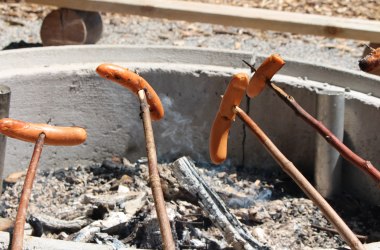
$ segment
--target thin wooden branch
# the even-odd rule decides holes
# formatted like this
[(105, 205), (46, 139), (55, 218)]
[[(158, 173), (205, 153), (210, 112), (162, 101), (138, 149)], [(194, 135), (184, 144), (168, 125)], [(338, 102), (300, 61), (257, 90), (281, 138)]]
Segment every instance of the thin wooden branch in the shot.
[(292, 96), (288, 95), (285, 91), (273, 83), (269, 82), (267, 83), (274, 92), (291, 108), (295, 111), (295, 113), (311, 126), (331, 145), (340, 153), (342, 157), (371, 176), (376, 182), (380, 188), (380, 172), (373, 166), (371, 162), (362, 158), (356, 154), (340, 141), (329, 129), (324, 126), (324, 124), (317, 120), (301, 107)]
[(149, 179), (151, 186), (153, 196), (161, 233), (162, 237), (163, 247), (166, 250), (175, 250), (175, 245), (172, 234), (169, 219), (166, 211), (164, 198), (157, 166), (157, 158), (153, 132), (149, 107), (146, 96), (145, 90), (138, 91), (138, 95), (140, 102), (140, 108), (142, 115), (145, 137), (148, 161), (149, 175)]
[(18, 209), (15, 222), (12, 240), (12, 245), (11, 250), (21, 250), (23, 247), (24, 230), (28, 206), (30, 197), (32, 190), (33, 184), (36, 174), (38, 164), (42, 151), (45, 139), (45, 134), (41, 133), (36, 141), (33, 153), (28, 169), (25, 179)]
[(359, 250), (363, 250), (365, 249), (354, 233), (350, 229), (346, 224), (335, 211), (327, 202), (310, 183), (299, 171), (292, 162), (288, 160), (260, 128), (243, 110), (237, 107), (235, 109), (238, 116), (250, 129), (285, 172), (289, 175), (304, 192), (320, 209), (325, 216), (334, 226), (346, 242), (352, 249)]
[[(339, 234), (339, 233), (336, 229), (320, 226), (319, 226), (315, 224), (311, 224), (312, 229), (313, 228), (317, 228), (316, 229), (329, 232), (335, 234)], [(360, 235), (356, 234), (357, 238), (363, 243), (364, 243), (368, 240), (368, 236)]]

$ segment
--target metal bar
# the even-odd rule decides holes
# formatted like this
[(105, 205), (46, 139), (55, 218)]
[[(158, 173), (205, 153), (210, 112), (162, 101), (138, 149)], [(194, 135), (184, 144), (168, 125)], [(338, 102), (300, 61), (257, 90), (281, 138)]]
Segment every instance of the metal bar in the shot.
[[(2, 85), (0, 85), (0, 119), (5, 118), (9, 116), (9, 109), (10, 103), (11, 91), (9, 87)], [(2, 134), (0, 134), (0, 197), (1, 195), (2, 191), (3, 175), (4, 167), (4, 163), (6, 144), (6, 138), (7, 137)]]
[[(314, 174), (316, 188), (324, 198), (330, 198), (340, 192), (341, 180), (341, 158), (339, 152), (326, 143), (325, 138), (317, 135), (315, 145), (316, 149), (315, 158)], [(344, 127), (344, 115), (345, 103), (344, 90), (340, 91), (318, 91), (317, 100), (317, 108), (316, 119), (322, 123), (341, 141), (343, 141)]]

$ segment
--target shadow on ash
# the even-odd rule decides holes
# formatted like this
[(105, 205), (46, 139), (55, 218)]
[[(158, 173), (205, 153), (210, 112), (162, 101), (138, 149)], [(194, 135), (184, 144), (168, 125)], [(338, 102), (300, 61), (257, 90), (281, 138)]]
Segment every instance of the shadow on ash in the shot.
[[(29, 204), (25, 228), (24, 247), (36, 249), (158, 249), (163, 247), (159, 224), (152, 195), (149, 169), (139, 105), (133, 93), (98, 76), (94, 70), (102, 63), (116, 64), (136, 72), (150, 83), (161, 99), (166, 115), (160, 121), (152, 122), (157, 151), (158, 165), (168, 218), (176, 249), (293, 249), (344, 248), (348, 246), (318, 208), (282, 170), (243, 122), (238, 119), (232, 124), (228, 137), (228, 159), (220, 165), (214, 165), (210, 162), (208, 143), (210, 131), (221, 100), (233, 74), (243, 72), (250, 76), (250, 70), (241, 60), (258, 65), (264, 61), (264, 57), (244, 52), (186, 48), (126, 46), (64, 46), (0, 52), (0, 83), (8, 86), (11, 90), (9, 117), (36, 123), (47, 123), (59, 126), (78, 126), (86, 129), (88, 138), (84, 144), (73, 147), (44, 147)], [(329, 202), (367, 249), (378, 249), (380, 239), (379, 222), (380, 191), (378, 182), (343, 158), (313, 129), (295, 115), (293, 111), (268, 88), (253, 100), (244, 96), (239, 107), (254, 119), (281, 151)], [(380, 77), (359, 72), (308, 64), (285, 57), (286, 64), (271, 80), (293, 97), (309, 113), (322, 122), (350, 149), (376, 166), (380, 166), (380, 155), (378, 151), (380, 92)], [(6, 176), (0, 201), (0, 245), (2, 249), (8, 247), (25, 175), (33, 145), (8, 138), (2, 176)]]

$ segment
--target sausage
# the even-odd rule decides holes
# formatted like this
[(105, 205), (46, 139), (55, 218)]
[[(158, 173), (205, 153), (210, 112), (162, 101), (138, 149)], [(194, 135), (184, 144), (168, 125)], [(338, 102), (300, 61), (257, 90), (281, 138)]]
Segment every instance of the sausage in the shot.
[(359, 68), (363, 71), (367, 72), (371, 72), (375, 70), (376, 68), (380, 68), (380, 47), (376, 49), (371, 48), (371, 50), (370, 54), (369, 54), (360, 60), (359, 61)]
[(262, 92), (265, 87), (266, 83), (273, 77), (273, 75), (281, 69), (285, 63), (283, 59), (277, 54), (272, 54), (274, 55), (269, 56), (260, 66), (253, 75), (249, 82), (249, 85), (247, 89), (247, 95), (251, 98), (252, 98), (258, 95)]
[(234, 74), (227, 88), (223, 97), (216, 116), (211, 129), (209, 141), (209, 151), (211, 160), (216, 164), (219, 164), (225, 160), (227, 156), (227, 148), (228, 136), (231, 125), (235, 118), (235, 114), (233, 110), (234, 106), (238, 106), (244, 96), (246, 89), (248, 85), (249, 79), (248, 75), (244, 73)]
[(138, 91), (143, 89), (146, 91), (147, 101), (150, 107), (149, 107), (152, 120), (158, 120), (164, 117), (164, 109), (161, 102), (159, 97), (152, 87), (151, 87), (147, 81), (137, 74), (127, 69), (117, 65), (109, 64), (102, 64), (96, 68), (96, 72), (102, 77), (113, 81), (127, 88), (137, 95)]
[(249, 80), (249, 78), (247, 74), (243, 73), (238, 73), (233, 76), (226, 90), (222, 100), (219, 107), (219, 111), (221, 115), (231, 120), (235, 120), (235, 114), (232, 107), (240, 105), (240, 103), (243, 97), (248, 86)]
[(0, 119), (0, 133), (12, 138), (34, 143), (42, 132), (46, 134), (45, 140), (45, 144), (49, 145), (64, 146), (70, 146), (82, 144), (86, 140), (87, 136), (86, 130), (82, 128), (78, 127), (65, 127), (55, 126), (44, 124), (30, 123), (9, 118)]
[(210, 135), (209, 144), (209, 149), (210, 157), (213, 163), (218, 164), (222, 163), (226, 158), (227, 156), (227, 145), (229, 132), (232, 122), (232, 121), (227, 118), (222, 116), (220, 112), (218, 112), (213, 123)]

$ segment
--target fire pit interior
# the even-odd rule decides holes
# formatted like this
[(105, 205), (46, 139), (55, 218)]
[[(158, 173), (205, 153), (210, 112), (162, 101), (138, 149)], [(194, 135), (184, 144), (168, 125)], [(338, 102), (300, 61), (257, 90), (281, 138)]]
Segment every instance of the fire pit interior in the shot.
[[(243, 52), (196, 49), (181, 49), (169, 47), (97, 46), (66, 46), (2, 52), (1, 83), (11, 87), (10, 117), (35, 122), (49, 122), (54, 125), (81, 126), (87, 130), (88, 138), (84, 145), (65, 148), (45, 147), (29, 208), (31, 231), (37, 233), (35, 224), (43, 225), (44, 237), (82, 242), (93, 242), (120, 247), (157, 248), (161, 246), (159, 229), (147, 181), (148, 174), (143, 132), (136, 98), (128, 91), (99, 77), (94, 70), (100, 63), (115, 63), (135, 71), (150, 82), (160, 97), (165, 109), (164, 119), (153, 124), (163, 186), (169, 216), (180, 248), (211, 249), (224, 248), (228, 245), (212, 219), (206, 216), (197, 202), (197, 198), (180, 186), (174, 170), (184, 165), (199, 172), (195, 176), (212, 188), (222, 201), (263, 247), (301, 249), (308, 247), (339, 247), (345, 245), (320, 212), (293, 182), (280, 169), (276, 163), (238, 119), (231, 128), (227, 161), (220, 166), (211, 165), (208, 154), (208, 138), (211, 125), (222, 95), (233, 73), (250, 72), (241, 60), (260, 63), (264, 57)], [(344, 94), (343, 104), (331, 126), (339, 126), (344, 132), (343, 143), (379, 167), (378, 136), (380, 93), (377, 87), (380, 82), (380, 78), (359, 73), (309, 64), (286, 58), (287, 65), (272, 79), (289, 93), (311, 114), (318, 117), (323, 110), (329, 111), (336, 103), (325, 101), (335, 97), (331, 93)], [(265, 90), (260, 96), (251, 100), (244, 99), (240, 107), (250, 114), (289, 159), (313, 182), (319, 165), (318, 135), (300, 119), (269, 90)], [(331, 201), (334, 207), (360, 239), (369, 242), (379, 241), (380, 222), (377, 218), (380, 201), (380, 192), (375, 181), (342, 159), (341, 184), (337, 187), (339, 194)], [(8, 138), (3, 176), (24, 170), (28, 164), (33, 146)], [(6, 183), (0, 210), (1, 216), (14, 218), (23, 178)]]

